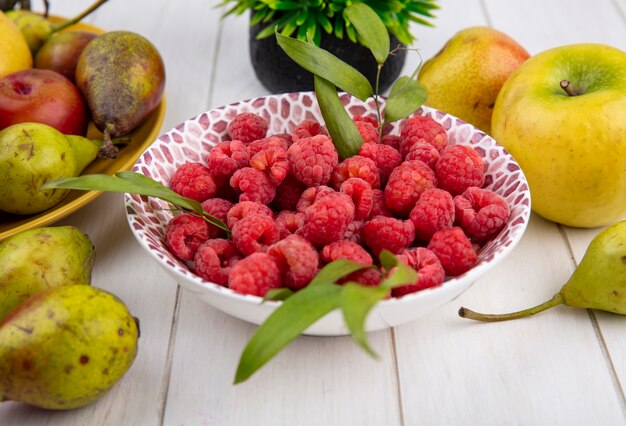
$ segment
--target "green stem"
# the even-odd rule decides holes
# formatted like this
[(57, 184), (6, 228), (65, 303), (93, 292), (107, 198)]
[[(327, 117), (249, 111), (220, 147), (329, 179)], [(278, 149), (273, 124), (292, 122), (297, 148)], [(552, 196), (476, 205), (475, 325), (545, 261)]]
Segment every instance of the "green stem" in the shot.
[(383, 64), (378, 64), (375, 86), (374, 98), (375, 102), (377, 115), (377, 119), (379, 124), (379, 142), (382, 137), (383, 127), (383, 123), (381, 117), (380, 105), (379, 96), (379, 84), (381, 72)]
[(61, 24), (54, 26), (50, 34), (60, 31), (73, 25), (79, 22), (87, 16), (98, 8), (109, 0), (98, 0), (79, 15)]
[(504, 314), (484, 314), (473, 311), (463, 307), (459, 309), (458, 313), (461, 317), (479, 321), (490, 322), (511, 320), (533, 315), (553, 307), (564, 303), (564, 299), (561, 293), (557, 293), (553, 298), (543, 303), (532, 308), (516, 312)]

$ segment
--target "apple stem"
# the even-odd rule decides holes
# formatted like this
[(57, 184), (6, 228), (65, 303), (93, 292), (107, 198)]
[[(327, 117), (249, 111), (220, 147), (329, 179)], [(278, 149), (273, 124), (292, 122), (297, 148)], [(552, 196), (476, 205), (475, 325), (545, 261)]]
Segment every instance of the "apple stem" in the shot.
[(570, 81), (566, 80), (562, 80), (560, 83), (560, 87), (564, 90), (567, 95), (571, 97), (576, 96), (577, 96), (577, 93), (572, 89)]
[(490, 322), (503, 321), (521, 318), (535, 314), (564, 303), (564, 299), (561, 293), (557, 293), (553, 298), (535, 307), (516, 312), (504, 314), (484, 314), (473, 311), (463, 307), (459, 309), (458, 313), (460, 317), (479, 321)]
[(84, 11), (75, 17), (63, 23), (53, 27), (51, 33), (57, 32), (69, 27), (79, 22), (87, 16), (98, 8), (109, 0), (98, 0)]

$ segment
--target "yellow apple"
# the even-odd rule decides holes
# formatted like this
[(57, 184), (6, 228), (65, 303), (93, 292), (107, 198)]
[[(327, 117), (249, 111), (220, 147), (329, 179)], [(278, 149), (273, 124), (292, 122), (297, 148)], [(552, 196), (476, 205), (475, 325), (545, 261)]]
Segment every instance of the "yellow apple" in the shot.
[(524, 62), (529, 56), (528, 52), (519, 44), (509, 36), (497, 30), (487, 27), (470, 27), (459, 32), (450, 39), (439, 53), (425, 63), (419, 72), (418, 79), (427, 89), (428, 97), (425, 104), (451, 114), (473, 125), (487, 133), (491, 131), (491, 120), (494, 103), (502, 85), (512, 72)]
[(10, 19), (0, 10), (0, 78), (18, 71), (32, 67), (32, 56), (29, 47), (20, 31)]
[(626, 53), (613, 47), (597, 44), (578, 44), (554, 48), (533, 56), (514, 72), (503, 86), (496, 101), (492, 121), (492, 136), (509, 151), (520, 165), (528, 179), (534, 211), (548, 220), (574, 227), (596, 227), (606, 225), (626, 217)]

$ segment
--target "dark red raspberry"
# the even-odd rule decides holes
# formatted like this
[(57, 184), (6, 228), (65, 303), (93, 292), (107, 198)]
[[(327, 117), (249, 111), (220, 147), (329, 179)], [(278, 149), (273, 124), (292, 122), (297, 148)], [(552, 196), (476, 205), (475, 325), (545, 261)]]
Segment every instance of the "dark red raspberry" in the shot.
[(437, 162), (440, 158), (440, 152), (432, 145), (427, 142), (419, 141), (412, 145), (409, 151), (405, 157), (405, 161), (409, 161), (418, 160), (422, 161), (427, 164), (430, 168), (434, 170)]
[(245, 167), (236, 171), (230, 179), (230, 186), (241, 193), (239, 199), (241, 201), (253, 201), (268, 205), (274, 198), (276, 193), (276, 187), (267, 174), (251, 167)]
[(277, 211), (288, 210), (296, 210), (297, 203), (300, 199), (302, 194), (307, 187), (291, 175), (288, 175), (286, 179), (276, 188), (276, 195), (273, 201), (273, 204)]
[(275, 222), (279, 231), (280, 237), (282, 240), (290, 235), (295, 234), (304, 224), (305, 218), (305, 214), (292, 211), (283, 210), (276, 217)]
[(207, 159), (207, 167), (211, 175), (219, 179), (230, 178), (235, 171), (248, 165), (249, 159), (249, 155), (245, 145), (240, 140), (234, 140), (218, 143), (209, 153)]
[(354, 205), (350, 197), (344, 193), (335, 192), (322, 198), (306, 209), (305, 213), (306, 217), (304, 225), (297, 233), (303, 236), (313, 244), (320, 247), (329, 244), (342, 238), (346, 231), (348, 226), (354, 218)]
[(240, 113), (228, 124), (228, 132), (232, 140), (239, 140), (246, 144), (265, 137), (268, 129), (268, 122), (262, 117), (253, 113)]
[(296, 126), (293, 131), (291, 137), (293, 142), (297, 142), (298, 140), (308, 138), (319, 135), (328, 135), (326, 129), (318, 122), (314, 120), (310, 119), (305, 119)]
[(208, 169), (199, 163), (187, 163), (180, 166), (173, 175), (170, 182), (170, 188), (175, 192), (185, 197), (201, 202), (214, 196), (217, 190), (215, 182), (211, 176)]
[(392, 215), (391, 211), (386, 207), (384, 196), (384, 191), (377, 189), (373, 189), (373, 204), (372, 209), (370, 213), (370, 218), (378, 215), (387, 216), (391, 217)]
[(470, 241), (463, 231), (460, 227), (453, 227), (441, 230), (435, 233), (432, 237), (427, 247), (438, 257), (447, 275), (452, 276), (457, 276), (467, 271), (473, 267), (477, 260), (477, 255)]
[(267, 247), (276, 242), (280, 239), (279, 231), (273, 219), (264, 215), (256, 214), (247, 216), (236, 222), (232, 229), (232, 239), (238, 251), (244, 255), (249, 255), (252, 253), (265, 251)]
[(383, 136), (380, 142), (384, 145), (390, 146), (398, 151), (399, 151), (400, 147), (400, 143), (401, 137), (397, 135), (392, 135), (388, 134)]
[(364, 144), (378, 144), (379, 140), (379, 135), (378, 131), (376, 127), (370, 123), (366, 121), (353, 121), (362, 138)]
[(435, 172), (439, 183), (439, 187), (448, 191), (453, 195), (457, 195), (462, 193), (471, 186), (476, 186), (481, 187), (484, 182), (484, 166), (480, 156), (472, 147), (461, 145), (448, 146), (442, 151), (440, 160), (436, 163)]
[(233, 242), (225, 239), (210, 239), (199, 246), (194, 257), (194, 271), (197, 275), (206, 280), (224, 286), (228, 284), (228, 277), (232, 268), (241, 258)]
[(447, 191), (437, 188), (432, 188), (423, 192), (410, 213), (410, 220), (414, 223), (416, 238), (425, 242), (429, 241), (433, 234), (438, 231), (452, 226), (455, 218), (455, 210), (453, 198)]
[(397, 287), (392, 290), (393, 297), (400, 297), (404, 295), (428, 288), (436, 287), (442, 284), (445, 278), (445, 272), (437, 256), (431, 250), (421, 247), (406, 250), (397, 255), (398, 259), (415, 270), (419, 276), (416, 283), (408, 285)]
[(378, 121), (375, 117), (365, 116), (358, 114), (352, 118), (353, 122), (357, 123), (358, 122), (362, 122), (367, 123), (376, 129), (378, 129), (379, 125)]
[(209, 232), (207, 222), (196, 216), (185, 213), (174, 217), (168, 221), (165, 231), (165, 245), (175, 256), (184, 261), (191, 261), (194, 257), (195, 253), (199, 246), (209, 238)]
[(247, 151), (251, 159), (255, 154), (261, 151), (271, 148), (281, 148), (287, 151), (289, 144), (286, 139), (275, 135), (258, 140), (257, 140), (247, 145)]
[(279, 288), (282, 286), (281, 275), (281, 271), (272, 258), (266, 253), (254, 253), (239, 261), (231, 270), (228, 282), (228, 287), (233, 290), (240, 293), (254, 295), (262, 297), (266, 295), (269, 290), (275, 288)]
[(456, 222), (465, 232), (471, 239), (481, 242), (496, 234), (505, 225), (510, 213), (510, 209), (506, 200), (494, 192), (490, 190), (477, 187), (470, 187), (461, 194), (455, 197), (454, 201), (456, 212)]
[(320, 199), (329, 194), (336, 192), (335, 190), (325, 185), (319, 185), (321, 186), (311, 187), (302, 192), (301, 196), (296, 206), (296, 210), (299, 212), (305, 212), (307, 208), (311, 206), (315, 202)]
[(287, 155), (287, 151), (281, 148), (269, 148), (259, 152), (250, 159), (250, 165), (255, 169), (266, 172), (273, 184), (277, 186), (284, 181), (288, 174), (290, 169), (290, 163)]
[(249, 216), (256, 214), (267, 216), (273, 219), (274, 215), (271, 209), (267, 206), (258, 202), (248, 201), (243, 201), (236, 204), (227, 212), (226, 221), (228, 227), (232, 230), (236, 223), (243, 218)]
[(441, 151), (448, 143), (448, 139), (447, 134), (443, 126), (430, 117), (424, 116), (417, 116), (407, 119), (401, 132), (400, 151), (404, 158), (410, 150), (412, 145), (419, 141), (424, 141), (434, 146), (437, 150)]
[(297, 235), (292, 235), (270, 246), (267, 252), (275, 261), (282, 273), (282, 280), (284, 285), (294, 290), (297, 290), (306, 286), (318, 272), (319, 259), (318, 254), (314, 247), (308, 241), (302, 237)]
[(386, 249), (395, 254), (410, 246), (415, 237), (414, 226), (410, 220), (403, 220), (390, 217), (380, 216), (375, 216), (364, 224), (363, 235), (364, 242), (372, 251), (377, 257), (382, 249)]
[(338, 190), (343, 182), (350, 178), (360, 178), (366, 181), (374, 189), (380, 189), (380, 177), (378, 169), (375, 162), (368, 158), (359, 155), (355, 155), (344, 160), (336, 166), (332, 174), (332, 186)]
[(402, 157), (398, 151), (388, 145), (367, 143), (362, 145), (358, 155), (368, 158), (374, 161), (378, 169), (380, 177), (381, 183), (384, 186), (388, 179), (392, 171), (402, 163)]
[(338, 283), (345, 283), (350, 281), (359, 283), (364, 286), (378, 286), (382, 278), (380, 271), (373, 269), (364, 269), (355, 272), (341, 279)]
[(343, 236), (343, 239), (351, 241), (357, 244), (361, 244), (364, 221), (358, 220), (353, 220), (348, 226)]
[(292, 166), (292, 172), (293, 176), (308, 187), (324, 185), (329, 182), (332, 173), (338, 163), (338, 154), (330, 138), (324, 135), (319, 135), (308, 138), (303, 138), (292, 144), (288, 150), (288, 156)]
[(349, 260), (365, 265), (373, 265), (373, 260), (370, 254), (360, 245), (348, 240), (339, 240), (323, 247), (320, 253), (320, 259), (325, 263), (329, 263), (336, 260), (342, 259)]
[(407, 217), (422, 193), (426, 190), (437, 186), (437, 180), (433, 171), (422, 161), (417, 160), (415, 161), (405, 161), (391, 173), (387, 185), (384, 190), (385, 204), (389, 209), (403, 217)]
[(362, 179), (358, 178), (350, 178), (341, 184), (340, 191), (350, 196), (351, 197), (355, 207), (355, 213), (354, 220), (361, 220), (365, 219), (369, 216), (373, 206), (373, 191), (370, 185)]

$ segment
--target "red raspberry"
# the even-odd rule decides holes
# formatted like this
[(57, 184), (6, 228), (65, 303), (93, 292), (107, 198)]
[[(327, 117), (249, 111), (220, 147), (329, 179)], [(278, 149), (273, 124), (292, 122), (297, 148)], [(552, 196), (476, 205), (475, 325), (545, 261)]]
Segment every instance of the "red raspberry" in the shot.
[(175, 256), (184, 261), (191, 261), (194, 257), (195, 253), (199, 246), (209, 238), (209, 232), (207, 222), (196, 216), (185, 213), (177, 216), (168, 221), (165, 231), (165, 245)]
[(268, 205), (274, 198), (276, 193), (276, 187), (270, 179), (267, 174), (251, 167), (246, 167), (236, 171), (230, 179), (230, 186), (241, 192), (239, 199), (241, 201), (253, 201)]
[(448, 191), (453, 195), (457, 195), (462, 193), (471, 186), (476, 186), (481, 187), (484, 182), (484, 168), (482, 160), (479, 154), (472, 147), (461, 145), (448, 146), (442, 151), (440, 160), (436, 163), (435, 172), (439, 183), (439, 187)]
[(419, 141), (412, 145), (409, 151), (405, 157), (405, 161), (409, 161), (418, 160), (422, 161), (427, 164), (430, 168), (434, 170), (437, 162), (440, 158), (440, 154), (438, 150), (432, 145), (426, 142)]
[(329, 194), (337, 192), (335, 190), (325, 185), (319, 185), (321, 186), (312, 187), (308, 188), (302, 192), (301, 196), (296, 206), (296, 210), (299, 212), (305, 212), (307, 208), (314, 204), (318, 200)]
[(239, 140), (246, 144), (265, 137), (268, 129), (268, 122), (261, 116), (251, 113), (240, 113), (231, 121), (228, 127), (228, 132), (232, 140)]
[(282, 273), (282, 279), (285, 286), (295, 290), (305, 287), (311, 281), (318, 271), (319, 258), (316, 250), (307, 240), (300, 236), (296, 235), (292, 235), (272, 245), (268, 249), (268, 253), (275, 261)]
[(418, 275), (417, 281), (413, 284), (397, 287), (392, 290), (392, 296), (398, 297), (421, 290), (438, 286), (442, 284), (445, 278), (445, 272), (437, 256), (431, 250), (421, 247), (404, 250), (398, 255), (398, 259), (415, 270)]
[(276, 195), (273, 201), (274, 206), (278, 211), (287, 210), (296, 210), (297, 203), (300, 199), (302, 194), (307, 187), (291, 175), (288, 175), (284, 181), (276, 188)]
[(280, 237), (282, 240), (290, 235), (296, 234), (297, 230), (301, 228), (304, 224), (305, 220), (305, 214), (291, 211), (284, 210), (279, 213), (276, 217), (275, 222), (279, 231)]
[(370, 214), (369, 218), (379, 215), (392, 217), (392, 214), (386, 206), (384, 196), (384, 191), (377, 189), (373, 189), (373, 205)]
[(422, 193), (426, 190), (437, 186), (437, 182), (434, 172), (423, 162), (418, 160), (416, 161), (405, 161), (391, 173), (390, 177), (384, 192), (385, 201), (386, 205), (389, 209), (402, 216), (407, 217)]
[(440, 151), (447, 145), (448, 141), (447, 133), (443, 127), (431, 117), (423, 116), (416, 116), (406, 120), (401, 132), (400, 151), (404, 158), (408, 153), (412, 145), (419, 141), (424, 141), (433, 145), (436, 149)]
[(353, 121), (362, 138), (364, 144), (378, 144), (379, 140), (379, 135), (378, 131), (376, 127), (370, 123), (366, 121)]
[(462, 193), (464, 194), (454, 197), (454, 203), (456, 210), (456, 222), (464, 231), (469, 237), (476, 241), (484, 241), (497, 233), (505, 225), (510, 213), (510, 209), (506, 200), (494, 192), (490, 190), (477, 187), (470, 187)]
[(473, 267), (477, 260), (477, 255), (470, 241), (461, 228), (457, 227), (452, 227), (441, 230), (435, 233), (432, 237), (427, 247), (438, 257), (447, 275), (452, 276), (457, 276), (467, 271)]
[(452, 226), (454, 221), (455, 213), (454, 201), (451, 195), (446, 191), (436, 188), (432, 188), (423, 192), (410, 213), (410, 220), (414, 223), (416, 237), (420, 240), (428, 242), (433, 234), (438, 231)]
[(233, 203), (227, 200), (219, 198), (211, 198), (202, 202), (202, 207), (204, 211), (212, 215), (221, 220), (225, 223), (227, 222), (227, 215), (230, 210), (234, 205)]
[(329, 263), (336, 260), (343, 259), (350, 260), (365, 265), (373, 265), (373, 260), (370, 254), (360, 245), (348, 240), (339, 240), (323, 247), (320, 253), (321, 260), (325, 263)]
[(254, 253), (240, 261), (231, 269), (228, 282), (229, 288), (237, 292), (244, 294), (249, 294), (263, 297), (271, 288), (279, 288), (282, 286), (281, 277), (281, 272), (278, 266), (267, 253)]
[(348, 226), (342, 238), (353, 242), (357, 244), (361, 244), (364, 221), (358, 220), (353, 220)]
[(296, 126), (293, 131), (291, 137), (293, 142), (297, 142), (298, 140), (308, 138), (319, 135), (328, 135), (326, 129), (318, 122), (314, 120), (310, 119), (305, 119)]
[(364, 269), (355, 272), (341, 279), (338, 283), (345, 283), (350, 281), (357, 282), (364, 286), (378, 286), (382, 278), (380, 271), (373, 269)]
[(170, 181), (170, 188), (175, 192), (185, 197), (201, 202), (214, 196), (217, 190), (216, 184), (210, 174), (208, 169), (199, 163), (187, 163), (180, 166), (175, 172)]
[(382, 249), (386, 249), (395, 254), (410, 246), (415, 238), (415, 232), (413, 223), (409, 220), (404, 221), (399, 219), (382, 216), (376, 216), (364, 224), (363, 235), (364, 242), (372, 251), (377, 257)]
[(332, 174), (332, 182), (334, 188), (339, 189), (343, 182), (350, 178), (360, 178), (366, 181), (374, 189), (380, 188), (380, 176), (375, 162), (368, 158), (359, 155), (355, 155), (344, 160), (336, 166)]
[(383, 136), (380, 142), (384, 145), (390, 146), (398, 151), (399, 151), (400, 147), (400, 143), (401, 137), (397, 135), (392, 135), (388, 134)]
[(292, 173), (297, 179), (308, 187), (323, 185), (327, 184), (330, 180), (331, 175), (338, 162), (338, 155), (330, 138), (324, 135), (319, 135), (308, 138), (304, 138), (300, 139), (289, 147), (288, 152), (288, 156), (292, 166)]
[(249, 154), (244, 144), (238, 140), (234, 140), (218, 143), (209, 153), (207, 159), (207, 166), (212, 176), (221, 179), (230, 178), (235, 171), (248, 165), (249, 159)]
[(339, 191), (350, 196), (355, 206), (355, 220), (361, 220), (365, 219), (369, 216), (373, 206), (373, 191), (368, 183), (362, 179), (358, 178), (351, 178), (342, 183)]
[(367, 143), (362, 145), (358, 155), (368, 158), (374, 161), (379, 172), (381, 182), (383, 185), (387, 182), (388, 178), (392, 171), (402, 163), (402, 157), (398, 151), (391, 147), (386, 145), (380, 144)]
[(225, 239), (210, 239), (199, 246), (194, 257), (194, 271), (197, 275), (206, 280), (223, 286), (227, 285), (229, 274), (232, 268), (241, 258), (233, 242)]
[(249, 255), (256, 252), (262, 252), (266, 250), (268, 246), (278, 241), (280, 237), (278, 228), (272, 218), (264, 215), (256, 214), (247, 216), (236, 222), (232, 230), (232, 239), (238, 251), (244, 255)]
[(335, 192), (322, 198), (306, 209), (305, 213), (306, 217), (304, 225), (297, 233), (303, 236), (316, 246), (323, 246), (343, 238), (348, 226), (354, 217), (354, 205), (350, 197), (346, 194)]
[(290, 169), (290, 163), (287, 155), (287, 151), (281, 148), (269, 148), (259, 152), (250, 159), (250, 165), (255, 169), (266, 172), (273, 184), (277, 186), (284, 181), (288, 174)]
[(365, 116), (358, 114), (352, 118), (353, 122), (357, 123), (358, 122), (362, 122), (367, 123), (376, 129), (378, 129), (379, 125), (378, 121), (377, 119), (373, 117)]
[(281, 148), (287, 151), (289, 144), (286, 139), (275, 135), (261, 139), (257, 140), (247, 145), (247, 151), (250, 157), (252, 157), (259, 152), (271, 148)]
[(234, 205), (228, 212), (226, 218), (226, 222), (229, 228), (232, 230), (236, 223), (243, 218), (249, 216), (256, 214), (267, 216), (273, 219), (274, 215), (271, 209), (267, 206), (258, 202), (248, 201), (243, 201)]

